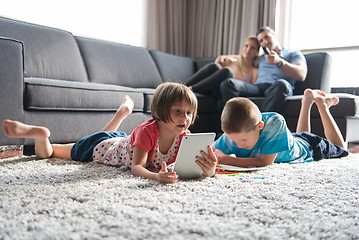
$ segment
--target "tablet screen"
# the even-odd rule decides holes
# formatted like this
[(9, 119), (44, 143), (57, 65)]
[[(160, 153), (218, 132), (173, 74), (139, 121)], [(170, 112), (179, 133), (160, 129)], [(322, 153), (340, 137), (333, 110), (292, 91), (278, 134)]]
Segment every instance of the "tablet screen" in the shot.
[(207, 147), (212, 145), (215, 137), (215, 133), (195, 133), (193, 134), (184, 135), (181, 142), (175, 163), (174, 170), (181, 179), (187, 179), (200, 178), (203, 172), (202, 168), (196, 163), (196, 156), (202, 157), (200, 151), (202, 150), (207, 153), (208, 153)]

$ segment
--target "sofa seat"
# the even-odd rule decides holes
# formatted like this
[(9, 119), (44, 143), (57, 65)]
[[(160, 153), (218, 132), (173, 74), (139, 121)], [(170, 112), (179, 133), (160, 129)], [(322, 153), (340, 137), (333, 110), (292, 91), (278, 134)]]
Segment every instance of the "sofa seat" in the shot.
[(125, 95), (129, 95), (135, 102), (134, 111), (142, 112), (144, 109), (144, 101), (142, 93), (133, 88), (120, 86), (116, 85), (71, 81), (56, 80), (35, 78), (27, 78), (23, 81), (25, 82), (24, 99), (24, 107), (26, 110), (57, 111), (116, 111), (120, 105)]

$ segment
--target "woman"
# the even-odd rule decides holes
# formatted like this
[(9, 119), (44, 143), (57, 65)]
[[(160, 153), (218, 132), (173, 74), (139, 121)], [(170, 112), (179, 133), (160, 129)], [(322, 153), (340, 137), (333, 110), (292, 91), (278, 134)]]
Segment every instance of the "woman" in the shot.
[(258, 75), (258, 65), (259, 51), (260, 45), (255, 35), (247, 38), (242, 46), (240, 55), (224, 55), (217, 57), (215, 63), (219, 64), (223, 67), (229, 67), (233, 70), (234, 74), (234, 78), (251, 83), (255, 83)]
[(255, 83), (258, 75), (258, 61), (259, 51), (260, 45), (256, 37), (252, 36), (246, 39), (242, 46), (241, 50), (240, 55), (224, 55), (218, 56), (214, 63), (206, 65), (190, 78), (186, 84), (188, 86), (195, 92), (211, 95), (217, 98), (219, 97), (219, 86), (222, 81), (228, 78), (233, 78), (251, 83)]

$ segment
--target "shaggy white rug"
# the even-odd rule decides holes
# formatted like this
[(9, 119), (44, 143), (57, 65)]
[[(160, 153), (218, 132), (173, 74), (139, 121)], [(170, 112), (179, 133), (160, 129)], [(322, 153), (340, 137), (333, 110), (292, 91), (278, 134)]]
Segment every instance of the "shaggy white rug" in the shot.
[(0, 239), (229, 239), (359, 239), (359, 154), (351, 154), (345, 158), (301, 164), (275, 164), (261, 171), (233, 176), (220, 175), (202, 180), (181, 181), (172, 185), (166, 185), (132, 176), (129, 172), (122, 172), (119, 168), (92, 163), (79, 163), (57, 159), (36, 160), (33, 156), (0, 160)]

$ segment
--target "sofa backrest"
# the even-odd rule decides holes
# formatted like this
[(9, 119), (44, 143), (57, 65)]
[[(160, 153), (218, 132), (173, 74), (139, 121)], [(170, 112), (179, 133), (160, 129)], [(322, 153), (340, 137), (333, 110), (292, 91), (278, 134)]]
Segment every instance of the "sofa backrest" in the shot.
[(161, 77), (153, 60), (148, 51), (144, 48), (106, 41), (99, 40), (81, 37), (75, 37), (79, 47), (88, 72), (89, 81), (92, 82), (118, 85), (139, 88), (155, 88), (162, 82)]
[(329, 54), (325, 52), (319, 52), (317, 53), (304, 54), (307, 62), (308, 70), (307, 76), (304, 82), (296, 82), (295, 87), (293, 94), (296, 95), (302, 95), (306, 88), (316, 89), (320, 89), (326, 93), (331, 93), (330, 84), (330, 76), (331, 58)]
[(0, 36), (18, 40), (24, 43), (25, 69), (25, 77), (32, 77), (80, 81), (84, 82), (88, 81), (85, 67), (79, 50), (76, 42), (71, 33), (61, 30), (23, 22), (0, 17)]
[(197, 71), (202, 68), (206, 65), (210, 63), (214, 63), (216, 59), (215, 57), (204, 57), (202, 58), (196, 58), (195, 61), (196, 71)]
[(157, 50), (149, 50), (150, 53), (156, 64), (159, 71), (164, 82), (168, 81), (186, 83), (188, 80), (195, 72), (197, 70), (193, 59), (186, 57), (179, 56), (162, 52)]
[[(330, 80), (330, 75), (331, 61), (332, 63), (331, 57), (328, 53), (324, 52), (319, 52), (317, 53), (312, 53), (304, 55), (306, 59), (308, 68), (307, 76), (304, 82), (295, 82), (295, 88), (293, 94), (296, 95), (302, 95), (306, 88), (316, 89), (320, 89), (326, 93), (331, 93)], [(207, 64), (215, 61), (215, 58), (199, 58), (195, 60), (198, 70)]]

